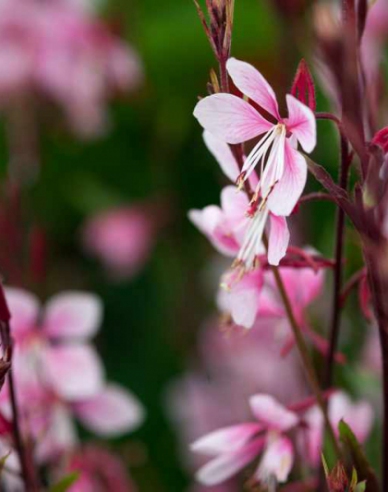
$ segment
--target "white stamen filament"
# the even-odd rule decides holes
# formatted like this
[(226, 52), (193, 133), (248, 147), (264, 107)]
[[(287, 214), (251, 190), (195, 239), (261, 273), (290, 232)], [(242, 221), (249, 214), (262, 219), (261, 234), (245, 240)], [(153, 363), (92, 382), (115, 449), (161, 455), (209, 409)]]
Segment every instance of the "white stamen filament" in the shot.
[(262, 245), (262, 238), (269, 212), (265, 207), (263, 210), (258, 210), (250, 220), (251, 222), (248, 228), (241, 248), (238, 255), (237, 259), (244, 263), (246, 269), (252, 269), (254, 266), (256, 257), (261, 253)]
[(281, 178), (284, 172), (284, 159), (286, 132), (286, 127), (282, 124), (278, 124), (271, 129), (258, 143), (253, 149), (246, 160), (242, 169), (243, 181), (247, 180), (257, 165), (260, 163), (260, 181), (256, 190), (256, 195), (261, 195), (264, 202), (275, 185)]

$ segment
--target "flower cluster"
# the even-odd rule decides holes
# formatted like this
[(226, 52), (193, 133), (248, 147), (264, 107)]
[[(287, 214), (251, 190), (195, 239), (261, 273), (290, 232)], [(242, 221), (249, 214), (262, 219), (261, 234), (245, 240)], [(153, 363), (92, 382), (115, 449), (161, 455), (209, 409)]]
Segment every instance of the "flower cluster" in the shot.
[(51, 100), (60, 106), (74, 130), (83, 136), (93, 135), (100, 132), (106, 124), (106, 101), (113, 93), (126, 91), (138, 86), (142, 76), (142, 71), (139, 59), (134, 51), (109, 32), (106, 26), (97, 18), (92, 10), (82, 7), (82, 3), (63, 0), (42, 1), (36, 0), (4, 0), (0, 6), (0, 107), (7, 110), (15, 106), (23, 106), (22, 101), (33, 99), (36, 94), (43, 95), (45, 100)]
[[(20, 417), (19, 425), (24, 436), (32, 438), (35, 444), (34, 457), (40, 465), (57, 466), (65, 456), (74, 456), (74, 463), (78, 462), (75, 456), (79, 442), (75, 419), (96, 435), (107, 438), (121, 435), (138, 427), (144, 419), (144, 408), (133, 395), (118, 385), (106, 381), (102, 363), (90, 340), (97, 332), (101, 323), (102, 309), (100, 300), (94, 295), (82, 292), (63, 292), (54, 296), (43, 306), (35, 295), (21, 289), (6, 288), (6, 297), (11, 315), (11, 324), (14, 341), (13, 372)], [(12, 436), (9, 430), (2, 433), (0, 442), (3, 456), (10, 452), (7, 462), (11, 468), (17, 471), (21, 467), (17, 457), (12, 450)], [(0, 396), (0, 413), (6, 421), (11, 419), (10, 387), (7, 382)], [(12, 476), (5, 473), (6, 478), (15, 480)]]

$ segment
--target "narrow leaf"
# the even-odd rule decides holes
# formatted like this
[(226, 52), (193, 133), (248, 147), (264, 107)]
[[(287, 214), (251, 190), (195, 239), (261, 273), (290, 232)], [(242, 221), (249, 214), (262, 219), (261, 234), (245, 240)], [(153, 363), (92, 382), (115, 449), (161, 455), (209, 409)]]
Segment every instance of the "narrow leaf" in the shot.
[(78, 472), (74, 472), (62, 478), (59, 482), (55, 484), (50, 488), (50, 492), (65, 492), (76, 482), (79, 477), (79, 473)]
[(343, 442), (353, 461), (354, 467), (356, 468), (358, 476), (361, 480), (366, 480), (368, 484), (368, 492), (379, 492), (379, 486), (378, 481), (373, 469), (368, 462), (363, 450), (352, 430), (344, 420), (341, 420), (338, 426), (341, 441)]

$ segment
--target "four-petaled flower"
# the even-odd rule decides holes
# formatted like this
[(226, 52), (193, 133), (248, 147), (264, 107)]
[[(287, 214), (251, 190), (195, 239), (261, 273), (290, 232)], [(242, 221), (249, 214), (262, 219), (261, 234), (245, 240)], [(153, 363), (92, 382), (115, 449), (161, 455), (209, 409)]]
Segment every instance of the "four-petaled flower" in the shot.
[(250, 64), (232, 58), (227, 61), (227, 70), (237, 88), (263, 110), (269, 114), (275, 121), (270, 123), (252, 104), (232, 94), (220, 93), (211, 95), (199, 101), (194, 112), (201, 125), (214, 136), (229, 144), (239, 144), (260, 136), (260, 140), (254, 147), (245, 161), (237, 180), (240, 187), (249, 179), (258, 164), (260, 168), (260, 178), (256, 185), (250, 207), (248, 211), (251, 221), (238, 257), (247, 269), (254, 267), (256, 252), (261, 242), (265, 226), (269, 213), (284, 217), (290, 215), (303, 191), (307, 176), (307, 167), (305, 159), (296, 149), (298, 141), (306, 153), (312, 152), (316, 144), (316, 123), (314, 114), (310, 109), (291, 95), (287, 95), (288, 118), (281, 118), (274, 91), (261, 74)]

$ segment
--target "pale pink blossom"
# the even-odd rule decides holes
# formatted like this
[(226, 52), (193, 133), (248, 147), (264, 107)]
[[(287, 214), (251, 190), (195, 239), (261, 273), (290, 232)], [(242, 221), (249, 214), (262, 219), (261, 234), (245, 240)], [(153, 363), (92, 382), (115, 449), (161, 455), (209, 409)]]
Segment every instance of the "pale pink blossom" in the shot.
[(362, 39), (361, 48), (362, 59), (366, 76), (368, 81), (375, 80), (378, 75), (378, 70), (383, 59), (384, 51), (384, 43), (386, 43), (388, 39), (388, 6), (386, 0), (378, 0), (370, 4), (366, 21), (364, 34)]
[(250, 409), (257, 421), (232, 426), (215, 431), (195, 441), (191, 447), (192, 451), (210, 456), (212, 459), (197, 472), (197, 480), (206, 485), (214, 485), (230, 478), (263, 453), (262, 457), (253, 479), (266, 483), (272, 475), (281, 483), (286, 481), (293, 465), (294, 451), (291, 441), (283, 434), (297, 426), (300, 420), (298, 415), (280, 404), (270, 395), (259, 394), (250, 398)]
[(83, 227), (82, 234), (82, 241), (85, 251), (99, 259), (110, 276), (115, 279), (127, 279), (137, 274), (149, 258), (156, 241), (157, 228), (153, 217), (150, 211), (139, 206), (133, 206), (112, 208), (99, 213), (89, 219)]
[(310, 109), (291, 95), (286, 96), (289, 114), (287, 118), (282, 118), (279, 113), (278, 104), (273, 90), (261, 74), (251, 65), (232, 58), (227, 61), (227, 69), (236, 87), (275, 119), (277, 123), (271, 123), (247, 101), (234, 95), (221, 93), (206, 97), (197, 104), (194, 114), (205, 129), (219, 139), (230, 144), (238, 144), (262, 136), (245, 161), (238, 180), (240, 185), (248, 179), (258, 164), (261, 168), (260, 179), (256, 187), (253, 201), (252, 220), (246, 243), (242, 249), (240, 259), (252, 267), (252, 249), (261, 239), (269, 212), (281, 216), (290, 215), (303, 191), (307, 176), (307, 167), (305, 159), (294, 147), (297, 140), (306, 152), (312, 152), (316, 143), (316, 125), (314, 115)]
[[(336, 434), (338, 437), (338, 425), (342, 419), (349, 425), (360, 443), (364, 443), (368, 437), (373, 425), (374, 412), (372, 407), (368, 402), (364, 401), (353, 403), (349, 397), (343, 392), (335, 392), (329, 399), (328, 407), (329, 419)], [(301, 450), (305, 457), (311, 465), (316, 467), (320, 465), (323, 442), (323, 431), (324, 425), (322, 413), (318, 407), (315, 406), (307, 410), (304, 416), (304, 420), (306, 424), (306, 429), (304, 435), (300, 434), (300, 444)]]
[(78, 472), (79, 476), (75, 482), (67, 491), (72, 492), (135, 492), (137, 489), (127, 473), (125, 466), (115, 454), (96, 445), (88, 445), (82, 447), (74, 452), (70, 457), (68, 466), (64, 473), (66, 475), (72, 472)]
[[(277, 265), (286, 252), (290, 236), (285, 218), (275, 215), (264, 204), (259, 211), (256, 205), (251, 205), (248, 196), (242, 192), (237, 195), (234, 187), (230, 186), (224, 188), (221, 194), (221, 207), (211, 205), (201, 210), (193, 210), (189, 211), (189, 217), (199, 230), (205, 234), (216, 249), (227, 256), (236, 257), (236, 264), (243, 263), (245, 269), (250, 270), (256, 265), (257, 255), (264, 253), (264, 247), (262, 243), (262, 236), (268, 220), (270, 224), (268, 235), (269, 239), (268, 260), (270, 264)], [(221, 168), (227, 177), (235, 182), (239, 175), (239, 168), (236, 159), (231, 150), (229, 145), (209, 132), (204, 131), (204, 140), (209, 150), (217, 160)], [(256, 186), (258, 182), (256, 173), (252, 172), (249, 177), (250, 186)]]
[[(13, 360), (13, 370), (23, 427), (26, 432), (32, 432), (37, 441), (36, 455), (40, 461), (46, 461), (75, 446), (78, 440), (73, 417), (77, 417), (90, 430), (101, 436), (117, 436), (136, 428), (144, 419), (144, 410), (135, 397), (125, 389), (106, 382), (102, 363), (90, 341), (91, 337), (96, 334), (101, 322), (102, 308), (99, 298), (91, 294), (76, 291), (60, 293), (49, 299), (43, 307), (36, 296), (20, 289), (6, 288), (6, 297), (11, 314), (11, 324), (15, 345)], [(0, 406), (5, 415), (10, 415), (9, 390), (7, 384), (0, 396)]]
[(189, 218), (192, 222), (209, 240), (214, 247), (221, 253), (227, 256), (234, 257), (237, 255), (244, 238), (247, 228), (249, 220), (246, 216), (246, 211), (249, 205), (249, 200), (245, 193), (236, 193), (235, 187), (231, 186), (226, 186), (221, 193), (221, 206), (210, 205), (201, 210), (193, 210), (189, 211)]
[(0, 106), (7, 107), (17, 99), (25, 99), (38, 93), (60, 105), (68, 119), (73, 129), (84, 136), (92, 135), (102, 131), (106, 125), (106, 101), (114, 92), (128, 90), (138, 85), (142, 77), (139, 59), (131, 48), (112, 35), (103, 23), (99, 21), (90, 9), (81, 9), (75, 2), (27, 0), (3, 0), (0, 5)]

